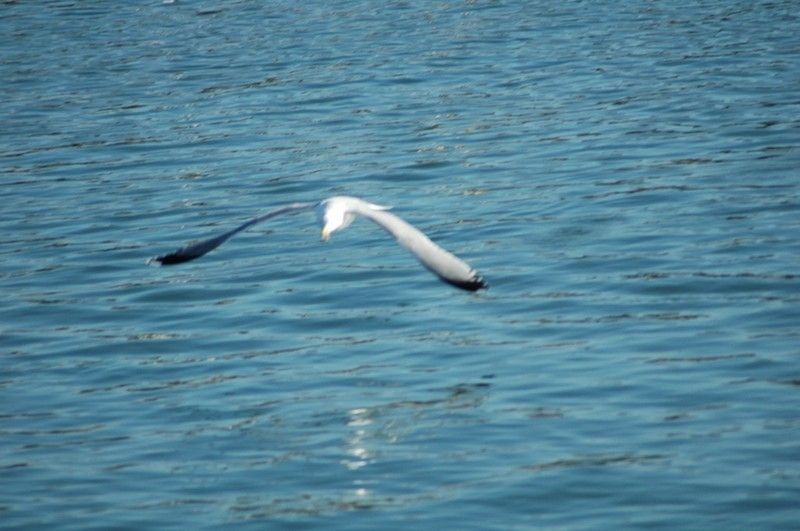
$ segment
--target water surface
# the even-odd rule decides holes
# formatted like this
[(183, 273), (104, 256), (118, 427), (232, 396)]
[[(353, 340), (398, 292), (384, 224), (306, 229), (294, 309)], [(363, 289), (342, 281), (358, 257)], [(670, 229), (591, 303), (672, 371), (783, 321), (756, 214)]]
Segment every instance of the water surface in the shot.
[[(795, 2), (704, 2), (694, 6), (667, 0), (625, 2), (264, 2), (9, 3), (0, 8), (0, 172), (0, 318), (0, 527), (9, 529), (398, 528), (416, 526), (466, 529), (791, 528), (799, 521), (800, 180), (800, 37)], [(440, 283), (378, 229), (363, 220), (323, 244), (312, 214), (277, 219), (242, 234), (200, 261), (170, 268), (146, 267), (145, 260), (285, 203), (316, 200), (335, 194), (355, 195), (387, 205), (482, 271), (492, 288), (472, 295)]]

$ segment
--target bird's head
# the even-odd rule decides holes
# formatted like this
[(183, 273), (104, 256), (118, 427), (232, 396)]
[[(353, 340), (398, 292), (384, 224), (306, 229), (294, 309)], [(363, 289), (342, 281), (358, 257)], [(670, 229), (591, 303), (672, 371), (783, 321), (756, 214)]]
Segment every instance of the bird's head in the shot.
[(317, 211), (318, 219), (322, 227), (321, 232), (322, 239), (326, 241), (329, 240), (332, 234), (337, 231), (345, 228), (351, 224), (355, 217), (355, 214), (351, 212), (348, 208), (347, 202), (338, 198), (334, 197), (321, 202), (317, 207)]

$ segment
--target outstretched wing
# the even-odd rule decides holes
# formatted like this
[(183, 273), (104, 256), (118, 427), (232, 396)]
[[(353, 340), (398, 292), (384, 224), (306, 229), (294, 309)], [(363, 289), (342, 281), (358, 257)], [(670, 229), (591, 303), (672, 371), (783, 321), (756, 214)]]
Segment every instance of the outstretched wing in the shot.
[(236, 234), (256, 224), (266, 220), (283, 214), (292, 213), (313, 208), (317, 203), (295, 203), (290, 205), (271, 211), (250, 220), (231, 230), (224, 233), (181, 248), (171, 253), (164, 255), (151, 258), (147, 263), (156, 263), (162, 265), (174, 265), (193, 260), (206, 254), (216, 248)]
[(479, 273), (465, 262), (436, 244), (427, 237), (424, 233), (391, 212), (370, 208), (359, 208), (357, 213), (373, 221), (395, 237), (399, 244), (408, 250), (428, 269), (445, 282), (464, 290), (473, 291), (489, 287)]

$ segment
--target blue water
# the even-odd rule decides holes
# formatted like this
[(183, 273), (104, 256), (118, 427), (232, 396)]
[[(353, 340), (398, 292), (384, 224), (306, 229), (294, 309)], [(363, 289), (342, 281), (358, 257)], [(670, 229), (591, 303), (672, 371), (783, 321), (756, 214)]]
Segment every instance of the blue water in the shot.
[[(800, 488), (800, 17), (794, 1), (680, 1), (196, 2), (16, 2), (0, 6), (0, 357), (0, 526), (4, 529), (410, 529), (798, 528)], [(363, 219), (323, 244), (313, 215), (299, 214), (257, 226), (197, 262), (168, 268), (147, 267), (145, 260), (286, 203), (317, 200), (338, 193), (386, 204), (481, 271), (492, 288), (473, 295), (440, 283), (378, 229)]]

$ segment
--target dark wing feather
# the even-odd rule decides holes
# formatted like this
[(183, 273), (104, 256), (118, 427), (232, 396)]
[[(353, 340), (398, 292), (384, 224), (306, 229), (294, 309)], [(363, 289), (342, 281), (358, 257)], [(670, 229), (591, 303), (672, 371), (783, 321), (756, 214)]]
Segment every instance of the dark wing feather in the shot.
[(231, 230), (224, 233), (181, 248), (171, 253), (151, 258), (147, 263), (156, 263), (162, 265), (174, 265), (190, 261), (205, 255), (222, 244), (236, 234), (258, 223), (285, 213), (292, 213), (313, 208), (317, 203), (295, 203), (290, 205), (271, 211), (250, 220)]

